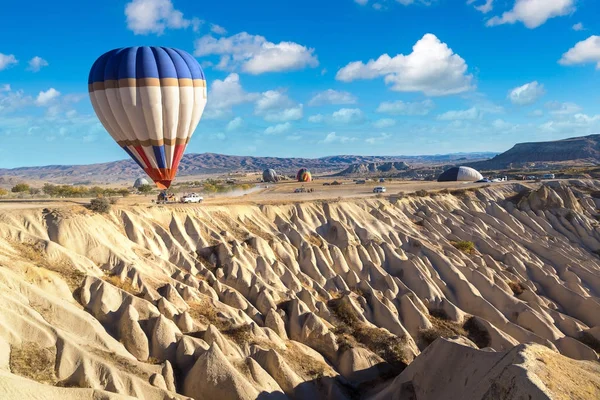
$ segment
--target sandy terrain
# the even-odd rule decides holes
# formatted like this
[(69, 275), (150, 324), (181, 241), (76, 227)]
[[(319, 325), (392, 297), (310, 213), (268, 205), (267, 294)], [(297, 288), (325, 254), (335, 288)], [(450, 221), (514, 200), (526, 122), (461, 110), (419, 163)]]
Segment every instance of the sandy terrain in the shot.
[(125, 198), (107, 214), (94, 213), (81, 205), (87, 199), (0, 203), (0, 399), (117, 399), (134, 397), (148, 399), (440, 399), (588, 399), (600, 397), (600, 213), (600, 182), (594, 181), (475, 185), (451, 184), (453, 192), (422, 196), (397, 196), (397, 192), (432, 191), (448, 187), (448, 183), (386, 183), (388, 194), (377, 197), (364, 185), (329, 187), (313, 182), (314, 193), (291, 194), (299, 184), (280, 184), (239, 198), (218, 196), (198, 205), (154, 205), (142, 197)]

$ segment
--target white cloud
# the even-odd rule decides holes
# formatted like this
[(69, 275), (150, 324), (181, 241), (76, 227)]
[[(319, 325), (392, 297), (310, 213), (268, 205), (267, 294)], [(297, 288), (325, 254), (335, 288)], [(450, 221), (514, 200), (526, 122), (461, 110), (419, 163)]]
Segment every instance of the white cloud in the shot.
[(315, 114), (317, 115), (313, 115), (308, 118), (308, 121), (312, 123), (320, 123), (324, 122), (325, 117), (321, 114)]
[(549, 109), (552, 114), (557, 115), (566, 115), (579, 113), (583, 109), (575, 103), (569, 102), (562, 103), (555, 101), (549, 102), (544, 106)]
[(376, 60), (371, 59), (365, 65), (362, 61), (351, 62), (337, 72), (336, 79), (341, 81), (348, 82), (360, 79), (372, 79), (383, 76), (385, 81), (394, 91), (409, 92), (422, 92), (430, 96), (440, 96), (461, 93), (473, 89), (473, 76), (467, 73), (468, 66), (462, 58), (443, 43), (434, 34), (425, 34), (413, 47), (413, 52), (408, 55), (399, 54), (393, 58), (386, 54), (382, 55)]
[(446, 120), (450, 121), (459, 120), (471, 120), (478, 119), (482, 115), (480, 111), (475, 107), (465, 110), (456, 110), (448, 111), (444, 113), (437, 116), (437, 120)]
[(0, 93), (0, 113), (9, 113), (21, 108), (29, 106), (34, 103), (34, 99), (30, 96), (26, 96), (22, 90), (16, 91), (12, 91), (10, 85), (6, 84), (1, 88)]
[(309, 106), (334, 105), (345, 105), (354, 104), (357, 102), (357, 98), (349, 92), (343, 91), (337, 91), (332, 89), (328, 89), (315, 95), (308, 103)]
[(374, 127), (382, 129), (383, 128), (387, 128), (395, 125), (396, 123), (397, 122), (393, 119), (389, 118), (383, 118), (385, 119), (380, 119), (374, 122), (373, 125)]
[(0, 71), (1, 71), (10, 67), (11, 66), (15, 65), (19, 62), (13, 54), (8, 55), (0, 53)]
[(244, 123), (242, 118), (241, 117), (237, 117), (232, 120), (226, 125), (226, 130), (229, 132), (235, 131), (239, 129), (243, 126)]
[(334, 112), (331, 117), (333, 122), (347, 124), (361, 122), (364, 118), (363, 112), (357, 108), (351, 109), (347, 108), (343, 108)]
[(538, 83), (537, 81), (534, 81), (513, 89), (509, 92), (508, 97), (513, 104), (520, 105), (529, 105), (534, 103), (541, 97), (546, 93), (543, 85)]
[(36, 105), (41, 106), (45, 106), (49, 105), (60, 96), (60, 92), (53, 88), (51, 88), (44, 92), (45, 91), (43, 91), (39, 93), (35, 101)]
[(290, 122), (285, 122), (285, 123), (267, 127), (264, 132), (265, 134), (270, 135), (274, 135), (284, 133), (288, 131), (292, 128), (292, 126)]
[(264, 120), (270, 122), (277, 122), (296, 121), (302, 119), (303, 115), (303, 106), (301, 103), (300, 105), (293, 107), (277, 111), (271, 111), (267, 113), (263, 116)]
[(380, 142), (382, 142), (390, 138), (391, 136), (392, 135), (385, 133), (383, 133), (378, 136), (365, 139), (365, 142), (369, 144), (374, 144)]
[(529, 117), (540, 117), (544, 115), (544, 114), (543, 110), (538, 109), (533, 111), (528, 114)]
[(27, 69), (33, 72), (37, 72), (41, 70), (41, 68), (42, 68), (49, 65), (47, 61), (42, 58), (38, 56), (34, 56), (29, 62), (29, 66)]
[(505, 132), (513, 130), (517, 128), (519, 126), (501, 119), (497, 119), (492, 122), (492, 127), (498, 131)]
[(429, 99), (419, 102), (405, 102), (401, 101), (389, 102), (382, 102), (375, 111), (379, 113), (384, 113), (394, 115), (426, 115), (435, 107), (434, 103)]
[(581, 31), (585, 30), (585, 29), (582, 23), (580, 22), (581, 23), (577, 23), (572, 26), (572, 29), (576, 31)]
[(266, 112), (271, 110), (284, 108), (293, 106), (294, 102), (282, 91), (273, 90), (269, 90), (261, 94), (256, 103), (255, 110), (255, 114), (260, 115)]
[(570, 65), (590, 63), (597, 63), (596, 68), (600, 70), (600, 36), (592, 35), (588, 39), (579, 42), (572, 48), (562, 55), (562, 57), (559, 61), (560, 64), (565, 65)]
[(351, 142), (356, 140), (356, 138), (353, 138), (345, 136), (338, 135), (334, 132), (330, 132), (320, 143), (330, 144), (335, 143), (346, 143)]
[(11, 87), (10, 84), (2, 84), (4, 85), (0, 85), (0, 93), (3, 92), (9, 92), (11, 91)]
[(360, 5), (364, 5), (363, 6), (367, 4), (369, 0), (354, 0), (355, 2), (356, 3)]
[(503, 13), (502, 16), (496, 16), (488, 20), (486, 26), (493, 26), (505, 24), (513, 24), (517, 22), (522, 22), (527, 28), (534, 29), (544, 24), (548, 19), (560, 16), (565, 16), (575, 11), (575, 0), (516, 0), (512, 10)]
[(224, 28), (216, 24), (211, 24), (211, 32), (212, 32), (219, 35), (225, 35), (227, 32), (228, 31)]
[(216, 68), (226, 70), (241, 66), (242, 71), (255, 75), (270, 72), (278, 72), (302, 69), (308, 67), (316, 67), (319, 63), (317, 57), (313, 54), (315, 50), (293, 42), (281, 42), (277, 44), (267, 41), (264, 37), (243, 32), (229, 37), (215, 38), (209, 34), (195, 41), (195, 56), (199, 57), (211, 55), (218, 55), (222, 57)]
[(202, 22), (198, 18), (186, 19), (181, 11), (175, 9), (171, 0), (134, 0), (126, 5), (125, 12), (127, 23), (127, 27), (136, 34), (140, 34), (144, 35), (154, 33), (161, 36), (167, 28), (172, 29), (181, 29), (190, 27), (191, 25), (196, 32)]
[(255, 101), (259, 96), (258, 94), (245, 92), (241, 85), (238, 73), (232, 73), (223, 80), (215, 79), (212, 84), (208, 96), (209, 100), (204, 114), (205, 117), (211, 119), (223, 118), (231, 114), (233, 105), (234, 106)]
[(600, 115), (589, 116), (589, 115), (579, 113), (564, 119), (549, 121), (539, 126), (539, 129), (545, 132), (554, 133), (567, 133), (574, 136), (595, 133), (597, 133), (600, 128)]
[[(474, 5), (474, 8), (479, 11), (485, 14), (493, 10), (493, 4), (494, 0), (468, 0), (467, 3), (469, 5), (477, 2), (478, 4), (480, 5)], [(479, 4), (483, 1), (485, 1), (481, 4)]]

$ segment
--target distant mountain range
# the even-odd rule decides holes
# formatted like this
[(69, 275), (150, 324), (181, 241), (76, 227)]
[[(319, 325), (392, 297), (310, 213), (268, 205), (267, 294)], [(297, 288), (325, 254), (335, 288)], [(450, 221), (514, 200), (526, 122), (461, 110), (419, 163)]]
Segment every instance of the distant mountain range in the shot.
[(470, 162), (465, 164), (472, 167), (483, 170), (505, 169), (510, 167), (519, 168), (532, 163), (558, 163), (581, 164), (600, 164), (600, 133), (582, 137), (577, 137), (554, 141), (522, 143), (516, 145), (511, 149), (488, 160), (476, 162)]
[(353, 164), (335, 175), (337, 176), (376, 175), (394, 175), (399, 172), (408, 170), (411, 167), (403, 161), (393, 161), (389, 162), (376, 162), (357, 164)]
[[(465, 153), (442, 155), (408, 156), (369, 156), (339, 155), (313, 159), (305, 158), (291, 158), (236, 156), (208, 153), (200, 154), (187, 154), (182, 158), (178, 175), (180, 177), (232, 173), (244, 173), (261, 171), (266, 168), (272, 168), (281, 174), (295, 173), (299, 168), (304, 167), (316, 172), (337, 172), (350, 166), (373, 163), (398, 162), (404, 162), (417, 165), (444, 164), (457, 162), (487, 159), (498, 153)], [(0, 177), (4, 177), (4, 181), (13, 182), (17, 179), (26, 180), (37, 180), (61, 183), (110, 183), (135, 180), (137, 177), (144, 176), (144, 172), (130, 159), (106, 163), (85, 165), (55, 165), (36, 167), (25, 167), (10, 169), (0, 169)]]

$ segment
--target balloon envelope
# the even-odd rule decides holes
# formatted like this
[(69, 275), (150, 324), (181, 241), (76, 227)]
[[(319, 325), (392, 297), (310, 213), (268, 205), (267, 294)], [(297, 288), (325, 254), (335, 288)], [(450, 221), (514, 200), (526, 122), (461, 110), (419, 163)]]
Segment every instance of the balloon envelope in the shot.
[(181, 50), (162, 47), (128, 47), (109, 51), (98, 58), (91, 68), (88, 83), (89, 94), (94, 110), (102, 124), (112, 137), (161, 189), (167, 189), (175, 177), (186, 146), (199, 122), (207, 101), (206, 81), (200, 65), (190, 54)]
[(438, 182), (456, 181), (460, 181), (475, 182), (484, 178), (477, 170), (469, 167), (461, 166), (451, 168), (443, 172), (438, 178)]
[(303, 168), (299, 170), (296, 176), (297, 180), (300, 182), (308, 182), (312, 181), (312, 176), (310, 172), (305, 168)]
[(265, 169), (263, 172), (263, 181), (266, 182), (276, 182), (279, 180), (276, 171), (273, 169)]

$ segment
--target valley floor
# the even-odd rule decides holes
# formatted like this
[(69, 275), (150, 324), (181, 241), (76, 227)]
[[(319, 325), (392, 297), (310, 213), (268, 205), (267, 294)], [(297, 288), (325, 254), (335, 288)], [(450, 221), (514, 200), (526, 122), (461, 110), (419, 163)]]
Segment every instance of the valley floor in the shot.
[(291, 195), (284, 184), (235, 199), (211, 199), (202, 204), (158, 206), (127, 199), (105, 214), (93, 213), (78, 203), (0, 203), (0, 399), (120, 399), (128, 396), (149, 399), (440, 399), (591, 399), (600, 397), (600, 181), (555, 181), (538, 184), (457, 185), (434, 194), (445, 185), (418, 186), (429, 193), (409, 194), (420, 189), (385, 184), (389, 192), (379, 197), (362, 188), (330, 187), (308, 194)]

